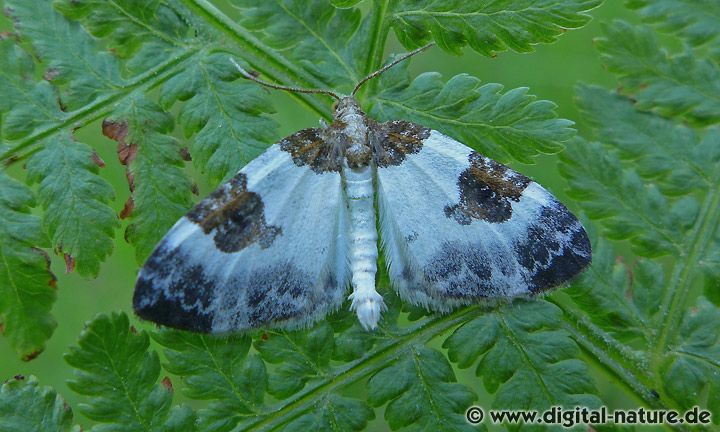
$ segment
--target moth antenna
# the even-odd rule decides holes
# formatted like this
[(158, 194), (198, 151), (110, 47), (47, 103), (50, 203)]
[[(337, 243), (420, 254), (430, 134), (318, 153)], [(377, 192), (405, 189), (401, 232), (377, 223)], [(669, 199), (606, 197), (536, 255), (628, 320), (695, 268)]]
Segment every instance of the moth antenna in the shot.
[(358, 82), (351, 94), (353, 97), (361, 86), (365, 84), (368, 81), (383, 73), (389, 69), (393, 67), (399, 63), (435, 45), (432, 41), (431, 43), (407, 53), (401, 56), (394, 60), (390, 63), (370, 74)]
[(329, 90), (321, 89), (310, 89), (287, 86), (275, 84), (262, 80), (247, 71), (242, 67), (230, 56), (229, 60), (245, 78), (249, 79), (256, 82), (261, 85), (271, 88), (281, 90), (298, 93), (324, 94), (332, 97), (339, 101), (341, 98), (338, 94)]

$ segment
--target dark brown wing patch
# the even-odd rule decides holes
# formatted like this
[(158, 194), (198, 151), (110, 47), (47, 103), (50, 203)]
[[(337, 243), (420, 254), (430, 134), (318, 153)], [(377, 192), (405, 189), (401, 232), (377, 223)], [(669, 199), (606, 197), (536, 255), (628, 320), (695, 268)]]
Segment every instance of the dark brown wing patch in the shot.
[(228, 253), (236, 252), (256, 242), (264, 249), (270, 246), (277, 235), (282, 233), (281, 228), (266, 224), (264, 212), (264, 203), (259, 195), (247, 190), (247, 178), (245, 174), (239, 173), (228, 182), (222, 185), (187, 214), (187, 218), (196, 223), (208, 234), (214, 231), (213, 239), (218, 249)]
[(338, 133), (338, 128), (333, 124), (329, 128), (323, 129), (311, 128), (301, 130), (287, 137), (280, 141), (280, 148), (284, 151), (290, 153), (294, 163), (298, 166), (308, 165), (315, 173), (321, 173), (331, 171), (339, 172), (341, 166), (342, 156), (340, 141), (343, 137)]
[(423, 145), (423, 141), (430, 135), (430, 129), (417, 124), (405, 121), (396, 120), (384, 123), (371, 125), (371, 133), (373, 134), (374, 146), (376, 154), (376, 162), (379, 167), (387, 167), (393, 165), (399, 165), (404, 161), (407, 154), (419, 153)]
[(462, 172), (457, 181), (460, 193), (460, 203), (446, 206), (444, 210), (447, 218), (454, 218), (460, 225), (469, 225), (473, 219), (479, 219), (494, 223), (499, 223), (510, 219), (512, 215), (511, 201), (518, 201), (531, 180), (524, 176), (511, 170), (507, 167), (472, 151), (469, 157), (470, 166)]

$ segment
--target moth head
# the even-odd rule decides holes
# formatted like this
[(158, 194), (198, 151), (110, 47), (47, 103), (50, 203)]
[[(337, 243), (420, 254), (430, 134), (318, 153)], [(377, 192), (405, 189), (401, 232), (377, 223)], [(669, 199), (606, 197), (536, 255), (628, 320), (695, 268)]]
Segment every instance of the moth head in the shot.
[(352, 96), (343, 97), (336, 102), (333, 107), (334, 111), (334, 118), (341, 118), (346, 116), (350, 114), (355, 114), (361, 111), (361, 109), (356, 99)]

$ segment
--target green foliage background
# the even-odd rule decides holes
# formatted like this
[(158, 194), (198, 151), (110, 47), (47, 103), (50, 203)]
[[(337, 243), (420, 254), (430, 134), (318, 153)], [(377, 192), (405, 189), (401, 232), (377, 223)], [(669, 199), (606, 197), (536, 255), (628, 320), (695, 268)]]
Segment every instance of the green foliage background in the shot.
[[(548, 21), (573, 29), (586, 23), (580, 12), (595, 7), (599, 1), (541, 0), (536, 11), (521, 1), (497, 1), (493, 13), (471, 14), (478, 1), (444, 2), (461, 19), (452, 21), (439, 10), (443, 1), (355, 1), (311, 2), (264, 2), (256, 9), (251, 1), (3, 1), (15, 19), (3, 19), (1, 36), (1, 154), (9, 164), (0, 178), (2, 277), (0, 281), (0, 317), (6, 331), (0, 342), (0, 379), (11, 379), (0, 391), (0, 431), (43, 420), (44, 430), (64, 430), (78, 424), (122, 430), (224, 430), (253, 426), (266, 429), (471, 429), (461, 415), (469, 404), (500, 408), (541, 408), (552, 404), (685, 409), (696, 404), (711, 409), (720, 422), (719, 201), (720, 105), (720, 8), (714, 0), (611, 1), (592, 10), (593, 22), (565, 34)], [(157, 329), (132, 317), (131, 298), (137, 267), (163, 233), (195, 199), (192, 182), (203, 195), (278, 138), (312, 125), (329, 113), (329, 100), (267, 91), (238, 78), (223, 54), (206, 47), (219, 46), (280, 82), (327, 87), (343, 92), (386, 56), (421, 45), (429, 28), (439, 46), (413, 59), (407, 67), (412, 78), (429, 71), (408, 86), (402, 67), (366, 87), (362, 100), (374, 117), (412, 119), (447, 133), (533, 177), (584, 216), (594, 247), (594, 266), (571, 287), (536, 302), (519, 302), (495, 309), (467, 308), (445, 317), (426, 317), (422, 311), (404, 308), (387, 292), (390, 303), (383, 332), (373, 337), (359, 330), (353, 316), (344, 311), (307, 332), (271, 332), (217, 339)], [(374, 6), (396, 11), (395, 32), (390, 31), (385, 52), (376, 49), (365, 59), (366, 47), (383, 45), (363, 37), (384, 24), (360, 19)], [(101, 134), (103, 120), (128, 123), (128, 136), (114, 136), (121, 146), (138, 143), (138, 153), (119, 163), (116, 142)], [(127, 167), (133, 178), (134, 209), (128, 219), (116, 219), (129, 197)], [(10, 282), (28, 288), (26, 308), (20, 308), (10, 295)], [(50, 252), (53, 277), (43, 269), (45, 259), (27, 246), (40, 246)], [(74, 256), (75, 272), (66, 273), (63, 252)], [(314, 18), (310, 29), (298, 24), (302, 12)], [(577, 138), (556, 115), (576, 122)], [(188, 147), (194, 163), (184, 163), (182, 148)], [(137, 13), (141, 4), (163, 13)], [(101, 168), (92, 160), (94, 151), (106, 164)]]

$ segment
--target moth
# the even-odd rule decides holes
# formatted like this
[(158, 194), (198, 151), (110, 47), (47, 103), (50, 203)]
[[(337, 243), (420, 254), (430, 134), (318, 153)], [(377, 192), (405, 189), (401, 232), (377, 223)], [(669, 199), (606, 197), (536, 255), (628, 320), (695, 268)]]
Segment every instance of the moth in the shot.
[(138, 316), (172, 328), (215, 333), (267, 327), (307, 327), (341, 306), (351, 285), (350, 305), (364, 329), (376, 329), (385, 306), (376, 286), (378, 243), (376, 208), (379, 215), (380, 243), (386, 258), (391, 283), (403, 301), (440, 312), (484, 300), (537, 294), (563, 284), (578, 274), (591, 262), (591, 246), (581, 223), (564, 205), (537, 183), (436, 130), (400, 119), (382, 123), (367, 117), (353, 96), (363, 83), (424, 48), (406, 54), (360, 82), (349, 97), (324, 90), (291, 88), (265, 82), (236, 65), (244, 76), (270, 87), (301, 92), (328, 94), (336, 99), (333, 123), (299, 131), (274, 144), (182, 217), (161, 240), (138, 274), (133, 303)]

